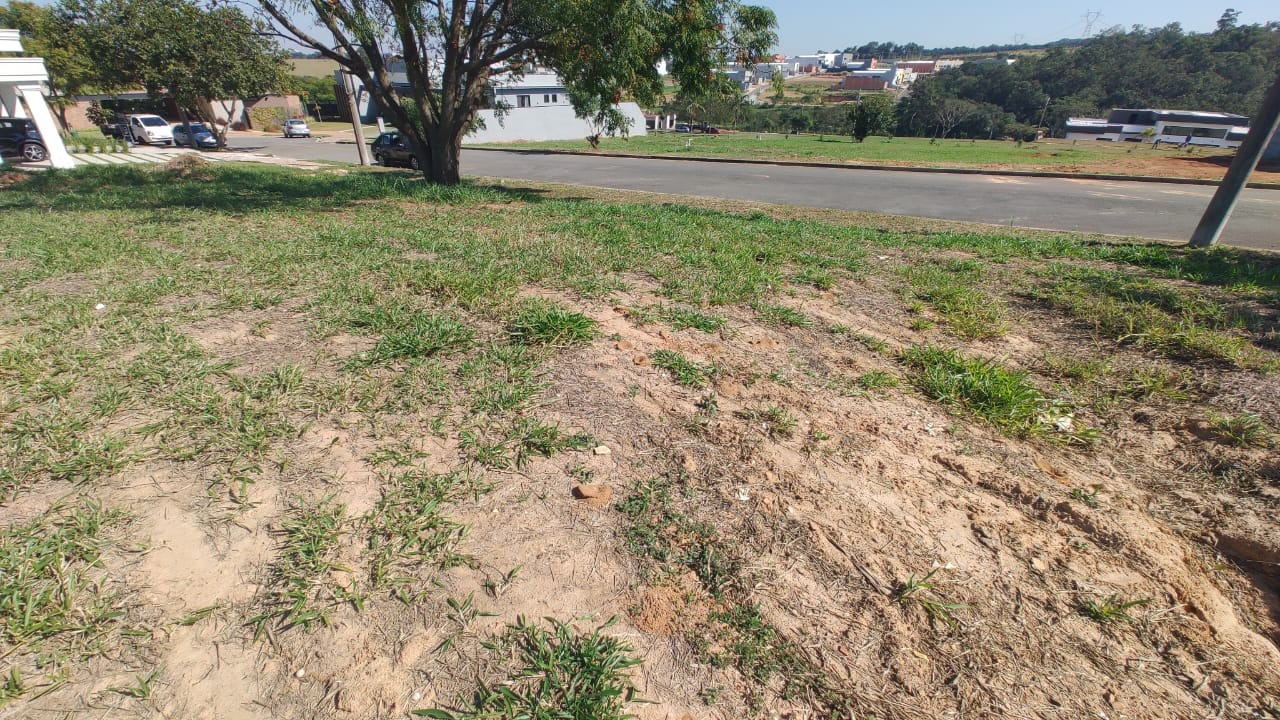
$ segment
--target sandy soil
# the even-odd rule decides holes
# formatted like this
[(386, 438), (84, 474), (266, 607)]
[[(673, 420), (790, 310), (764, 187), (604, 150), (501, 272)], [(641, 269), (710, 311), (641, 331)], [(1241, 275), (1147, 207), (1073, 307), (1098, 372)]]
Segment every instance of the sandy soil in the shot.
[[(1280, 465), (1269, 450), (1228, 448), (1205, 438), (1202, 408), (1186, 403), (1131, 403), (1113, 418), (1079, 417), (1108, 429), (1093, 449), (1009, 439), (902, 388), (867, 392), (831, 390), (870, 370), (902, 374), (894, 360), (828, 328), (840, 324), (897, 348), (924, 341), (951, 342), (941, 329), (913, 331), (893, 291), (876, 280), (846, 281), (829, 292), (803, 291), (782, 301), (816, 320), (812, 328), (764, 328), (746, 308), (730, 309), (728, 328), (715, 334), (637, 323), (627, 309), (663, 301), (639, 276), (632, 290), (601, 302), (527, 288), (581, 310), (601, 323), (602, 338), (553, 359), (538, 416), (595, 437), (597, 447), (487, 474), (494, 491), (455, 503), (450, 514), (471, 529), (461, 549), (476, 561), (435, 577), (442, 589), (409, 606), (386, 598), (334, 610), (332, 627), (254, 637), (246, 622), (256, 610), (284, 511), (298, 498), (331, 495), (358, 516), (378, 500), (378, 471), (369, 458), (392, 434), (420, 451), (431, 470), (461, 468), (458, 438), (427, 431), (428, 410), (407, 412), (375, 431), (347, 408), (317, 412), (253, 489), (254, 504), (233, 506), (206, 493), (211, 468), (163, 461), (136, 466), (102, 484), (102, 500), (135, 510), (130, 539), (109, 558), (107, 581), (138, 589), (129, 604), (139, 624), (155, 628), (132, 651), (103, 655), (55, 691), (0, 709), (0, 718), (63, 716), (106, 718), (403, 718), (413, 709), (454, 704), (487, 672), (481, 642), (521, 615), (575, 620), (586, 629), (618, 615), (614, 632), (646, 660), (636, 679), (649, 704), (632, 706), (641, 719), (739, 718), (756, 689), (734, 669), (717, 666), (713, 597), (686, 576), (653, 578), (623, 549), (620, 501), (638, 484), (661, 474), (679, 478), (685, 489), (682, 511), (717, 528), (748, 567), (751, 596), (785, 637), (853, 697), (864, 718), (1276, 718), (1280, 693)], [(308, 335), (305, 309), (286, 307), (221, 314), (184, 331), (240, 375), (291, 362), (323, 377), (372, 344), (366, 337)], [(1045, 353), (1104, 352), (1123, 365), (1150, 361), (1138, 351), (1099, 346), (1086, 329), (1024, 307), (1015, 333), (966, 347), (1021, 367), (1042, 368)], [(1218, 369), (1216, 405), (1224, 411), (1251, 410), (1280, 426), (1277, 378)], [(718, 410), (709, 421), (693, 422), (710, 391), (682, 388), (650, 361), (663, 348), (722, 368), (714, 387)], [(936, 568), (936, 596), (961, 605), (954, 627), (893, 596), (900, 584)], [(1079, 603), (1115, 596), (1146, 601), (1130, 610), (1136, 621), (1104, 626), (1080, 614)], [(2, 509), (5, 523), (29, 517), (68, 489), (41, 486)], [(765, 694), (761, 717), (820, 718), (806, 700)], [(767, 406), (785, 407), (799, 422), (788, 438), (739, 413)], [(152, 667), (164, 668), (160, 689), (142, 701), (111, 692)], [(1214, 480), (1200, 469), (1225, 462), (1252, 469), (1248, 489)], [(447, 599), (471, 596), (487, 614), (461, 626), (448, 619)], [(572, 489), (587, 475), (610, 492), (577, 498)], [(485, 585), (517, 566), (520, 576), (500, 593)], [(173, 620), (208, 607), (209, 620), (184, 626)], [(1076, 489), (1096, 489), (1097, 507), (1071, 499)]]

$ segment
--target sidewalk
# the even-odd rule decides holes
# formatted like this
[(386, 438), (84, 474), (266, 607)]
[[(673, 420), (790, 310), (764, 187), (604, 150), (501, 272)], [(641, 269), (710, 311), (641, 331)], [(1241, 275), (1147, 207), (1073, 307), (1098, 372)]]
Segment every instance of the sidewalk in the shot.
[[(165, 163), (178, 156), (198, 152), (189, 148), (138, 146), (125, 153), (72, 153), (71, 155), (77, 166), (104, 165), (140, 165)], [(279, 157), (271, 155), (236, 151), (222, 151), (218, 152), (199, 152), (200, 157), (211, 162), (252, 162), (305, 169), (313, 169), (325, 167), (325, 163)], [(50, 167), (48, 161), (31, 163), (5, 163), (5, 169), (46, 169)]]

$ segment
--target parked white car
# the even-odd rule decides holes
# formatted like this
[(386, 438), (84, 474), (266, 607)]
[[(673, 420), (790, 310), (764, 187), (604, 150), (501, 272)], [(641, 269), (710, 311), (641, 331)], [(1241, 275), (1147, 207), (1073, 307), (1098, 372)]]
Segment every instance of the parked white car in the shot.
[(169, 124), (162, 118), (156, 115), (146, 114), (134, 114), (127, 116), (126, 120), (129, 134), (136, 143), (167, 145), (173, 143), (174, 138)]
[(285, 138), (300, 137), (311, 137), (311, 132), (305, 119), (290, 119), (285, 121), (283, 128), (283, 133)]

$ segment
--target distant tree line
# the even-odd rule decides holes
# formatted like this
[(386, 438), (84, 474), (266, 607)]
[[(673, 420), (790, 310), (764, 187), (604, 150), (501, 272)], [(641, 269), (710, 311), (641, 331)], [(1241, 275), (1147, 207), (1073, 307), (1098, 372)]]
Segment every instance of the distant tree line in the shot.
[(992, 44), (980, 46), (958, 46), (935, 48), (925, 48), (920, 43), (871, 42), (855, 47), (847, 47), (841, 52), (852, 54), (859, 59), (894, 59), (937, 58), (952, 56), (1035, 51), (1056, 47), (1073, 47), (1085, 44), (1090, 41), (1084, 38), (1076, 39), (1065, 38), (1050, 43), (1034, 44)]
[(1280, 70), (1280, 23), (1240, 25), (1237, 11), (1227, 10), (1212, 33), (1187, 33), (1176, 23), (1152, 30), (1137, 26), (1128, 31), (1110, 30), (1078, 47), (1053, 47), (1040, 56), (1021, 57), (1016, 63), (970, 63), (916, 81), (897, 107), (898, 135), (981, 138), (1024, 135), (1038, 125), (1058, 134), (1069, 116), (1102, 116), (1115, 107), (1151, 107), (1228, 112), (1251, 116), (1259, 107), (1263, 94)]
[[(1034, 139), (1040, 130), (1059, 135), (1069, 116), (1102, 116), (1115, 107), (1157, 107), (1253, 114), (1280, 68), (1280, 22), (1240, 25), (1238, 11), (1226, 10), (1210, 33), (1186, 33), (1177, 23), (1154, 29), (1136, 26), (1129, 30), (1111, 29), (1089, 40), (1056, 42), (1042, 54), (1021, 56), (1014, 62), (969, 63), (917, 80), (895, 106), (891, 132), (905, 136), (996, 139)], [(739, 96), (700, 100), (679, 92), (661, 110), (688, 119), (748, 131), (855, 134), (854, 117), (848, 105), (795, 104), (754, 104)], [(845, 51), (880, 58), (917, 54), (918, 44), (872, 43)], [(971, 48), (923, 49), (923, 55), (942, 55)], [(856, 95), (855, 104), (873, 92)], [(1012, 46), (988, 46), (985, 50)]]

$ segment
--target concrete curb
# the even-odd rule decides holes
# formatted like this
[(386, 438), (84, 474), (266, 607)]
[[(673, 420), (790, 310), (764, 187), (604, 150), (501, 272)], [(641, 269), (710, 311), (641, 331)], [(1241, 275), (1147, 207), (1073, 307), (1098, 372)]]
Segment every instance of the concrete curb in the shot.
[[(464, 145), (464, 149), (497, 152), (510, 152), (526, 154), (565, 155), (618, 159), (639, 159), (794, 167), (805, 167), (831, 169), (889, 171), (942, 174), (1096, 180), (1119, 182), (1132, 182), (1211, 186), (1218, 186), (1220, 181), (1189, 178), (1171, 178), (1091, 173), (1074, 173), (1043, 171), (994, 170), (967, 168), (947, 168), (858, 164), (844, 164), (798, 161), (778, 161), (742, 158), (707, 157), (692, 157), (645, 154), (615, 154), (584, 151), (473, 146)], [(1280, 183), (1252, 182), (1246, 186), (1250, 189), (1280, 190)]]

